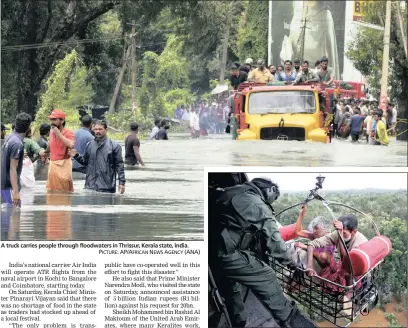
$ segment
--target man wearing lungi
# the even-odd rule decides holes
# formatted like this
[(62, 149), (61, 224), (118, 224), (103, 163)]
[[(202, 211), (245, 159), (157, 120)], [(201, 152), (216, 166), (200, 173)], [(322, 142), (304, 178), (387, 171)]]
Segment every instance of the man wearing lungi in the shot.
[(73, 192), (72, 163), (68, 150), (74, 148), (75, 140), (74, 133), (71, 131), (65, 128), (65, 120), (66, 116), (64, 112), (58, 109), (54, 109), (49, 117), (51, 124), (51, 130), (49, 143), (47, 151), (50, 155), (50, 160), (47, 184), (47, 190), (52, 191)]

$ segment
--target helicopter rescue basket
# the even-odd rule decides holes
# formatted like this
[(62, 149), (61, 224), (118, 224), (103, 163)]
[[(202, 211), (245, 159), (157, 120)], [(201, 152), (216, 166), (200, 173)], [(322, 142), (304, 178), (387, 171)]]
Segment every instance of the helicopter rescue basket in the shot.
[[(273, 268), (285, 294), (301, 304), (317, 315), (339, 327), (347, 327), (360, 315), (366, 315), (376, 305), (378, 295), (375, 283), (378, 275), (380, 262), (352, 285), (350, 286), (341, 286), (319, 276), (311, 277), (307, 276), (305, 271), (300, 283), (294, 279), (295, 272), (280, 263), (271, 257), (271, 267)], [(336, 293), (328, 292), (326, 288), (330, 288), (330, 284), (334, 284), (337, 289)]]
[[(366, 315), (376, 306), (378, 299), (378, 293), (377, 282), (378, 274), (385, 257), (390, 254), (392, 247), (391, 241), (386, 237), (381, 235), (377, 226), (370, 216), (348, 205), (324, 199), (316, 191), (322, 188), (323, 177), (318, 177), (317, 187), (311, 191), (307, 199), (302, 203), (292, 205), (276, 214), (277, 220), (282, 213), (290, 209), (304, 205), (312, 201), (321, 201), (331, 215), (333, 220), (336, 219), (330, 205), (348, 208), (362, 215), (371, 221), (375, 229), (376, 236), (349, 251), (346, 246), (342, 237), (338, 231), (340, 241), (345, 249), (346, 257), (340, 263), (339, 254), (335, 251), (335, 256), (337, 267), (332, 269), (340, 270), (350, 266), (350, 283), (342, 285), (317, 275), (310, 277), (303, 268), (299, 268), (295, 271), (281, 264), (275, 259), (270, 257), (270, 265), (274, 270), (284, 292), (289, 296), (317, 315), (339, 327), (347, 327), (360, 315)], [(288, 243), (292, 243), (301, 238), (295, 237), (295, 223), (279, 228), (283, 240)]]

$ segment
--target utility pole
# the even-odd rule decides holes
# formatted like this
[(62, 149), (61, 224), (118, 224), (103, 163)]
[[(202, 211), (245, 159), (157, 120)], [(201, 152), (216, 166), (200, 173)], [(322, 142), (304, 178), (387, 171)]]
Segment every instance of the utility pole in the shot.
[(305, 43), (305, 36), (307, 20), (307, 1), (303, 1), (302, 18), (303, 25), (301, 29), (300, 40), (301, 44), (300, 45), (300, 58), (295, 58), (293, 59), (298, 59), (302, 61), (303, 62)]
[(220, 70), (220, 85), (224, 85), (225, 72), (227, 57), (228, 44), (231, 21), (229, 9), (229, 5), (226, 12), (227, 18), (227, 23), (224, 40), (222, 58)]
[(267, 64), (268, 66), (272, 64), (273, 63), (272, 50), (272, 9), (272, 2), (273, 1), (269, 0), (269, 10), (268, 29), (268, 60)]
[(128, 46), (125, 56), (123, 59), (123, 63), (116, 85), (112, 99), (110, 105), (108, 113), (112, 115), (115, 111), (115, 105), (116, 101), (120, 88), (124, 74), (126, 67), (127, 61), (130, 55), (132, 46)]
[(383, 42), (384, 47), (383, 52), (382, 74), (381, 83), (380, 104), (380, 108), (384, 111), (386, 110), (387, 105), (386, 105), (388, 93), (388, 84), (389, 62), (389, 52), (390, 36), (391, 14), (391, 0), (386, 0), (386, 15), (384, 35)]
[(305, 43), (305, 36), (306, 26), (307, 20), (305, 16), (304, 21), (304, 23), (302, 29), (302, 33), (301, 48), (300, 61), (303, 62)]
[(134, 111), (136, 107), (136, 57), (136, 27), (135, 20), (132, 20), (132, 55), (131, 53), (132, 61), (132, 107)]
[[(405, 33), (404, 28), (402, 16), (401, 11), (401, 3), (398, 1), (396, 1), (395, 4), (397, 8), (398, 19), (402, 37), (405, 54), (407, 60), (408, 62), (408, 56), (407, 37)], [(408, 10), (408, 8), (405, 9)]]

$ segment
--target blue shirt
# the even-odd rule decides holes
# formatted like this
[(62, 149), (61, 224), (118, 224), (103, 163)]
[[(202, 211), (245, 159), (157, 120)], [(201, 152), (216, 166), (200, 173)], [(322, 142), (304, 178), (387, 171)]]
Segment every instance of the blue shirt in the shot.
[(275, 77), (276, 77), (278, 81), (289, 81), (287, 82), (295, 81), (296, 75), (296, 71), (292, 71), (290, 76), (287, 76), (286, 72), (284, 71), (280, 72), (276, 72)]
[(371, 132), (375, 132), (376, 130), (376, 126), (377, 122), (373, 119), (372, 118)]
[[(80, 156), (84, 155), (86, 145), (91, 141), (94, 140), (94, 137), (91, 133), (89, 129), (84, 127), (82, 127), (76, 131), (75, 132), (75, 142), (74, 149), (78, 152)], [(83, 167), (82, 165), (78, 163), (75, 159), (72, 159), (72, 164), (73, 168), (78, 168)]]
[(365, 118), (364, 116), (357, 115), (353, 115), (351, 119), (350, 125), (350, 129), (351, 133), (355, 134), (359, 134), (361, 131), (362, 124)]
[(21, 189), (20, 180), (20, 176), (21, 174), (24, 155), (24, 149), (23, 138), (17, 133), (13, 131), (10, 135), (6, 138), (2, 147), (2, 155), (1, 162), (2, 160), (1, 169), (1, 189), (12, 189), (10, 178), (10, 164), (12, 159), (18, 160), (17, 172), (18, 188)]

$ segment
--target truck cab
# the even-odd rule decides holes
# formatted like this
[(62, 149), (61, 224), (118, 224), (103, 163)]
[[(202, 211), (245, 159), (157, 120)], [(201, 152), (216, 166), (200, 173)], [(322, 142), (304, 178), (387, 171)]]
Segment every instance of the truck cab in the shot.
[(280, 85), (249, 83), (242, 83), (238, 89), (234, 96), (233, 108), (234, 116), (237, 121), (237, 140), (251, 140), (255, 139), (268, 140), (287, 140), (327, 142), (329, 131), (329, 127), (326, 123), (327, 114), (331, 114), (333, 105), (331, 104), (336, 95), (336, 89), (326, 89), (318, 83), (307, 83), (299, 85)]

